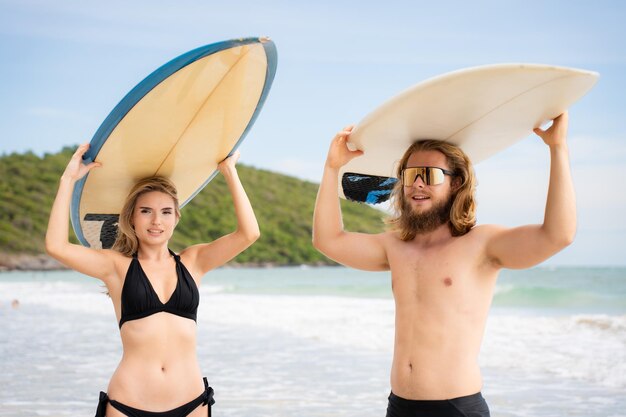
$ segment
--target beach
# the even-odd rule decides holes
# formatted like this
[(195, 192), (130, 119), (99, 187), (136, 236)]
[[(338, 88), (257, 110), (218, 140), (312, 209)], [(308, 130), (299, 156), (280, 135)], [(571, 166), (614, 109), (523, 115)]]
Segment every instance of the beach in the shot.
[[(198, 354), (201, 367), (215, 391), (214, 416), (292, 416), (313, 417), (384, 416), (389, 392), (389, 371), (392, 357), (394, 307), (388, 273), (367, 273), (339, 267), (288, 267), (280, 268), (221, 268), (206, 275), (200, 288), (201, 302), (198, 314)], [(490, 405), (492, 416), (626, 416), (626, 268), (543, 268), (520, 271), (503, 271), (498, 282), (479, 360), (484, 378), (483, 394)], [(100, 282), (72, 271), (25, 272), (0, 272), (0, 415), (4, 417), (94, 415), (99, 391), (104, 390), (121, 356), (119, 334), (112, 306)]]

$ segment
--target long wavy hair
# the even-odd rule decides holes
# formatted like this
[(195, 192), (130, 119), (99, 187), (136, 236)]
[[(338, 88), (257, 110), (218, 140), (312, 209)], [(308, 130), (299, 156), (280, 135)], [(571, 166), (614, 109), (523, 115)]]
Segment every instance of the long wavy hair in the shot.
[(131, 256), (138, 251), (139, 242), (135, 233), (134, 226), (132, 222), (133, 216), (138, 198), (142, 195), (149, 192), (156, 191), (166, 194), (173, 199), (176, 218), (180, 220), (180, 213), (179, 204), (176, 187), (169, 179), (159, 176), (153, 176), (138, 181), (129, 192), (119, 216), (117, 237), (112, 249), (118, 251), (127, 256)]
[(476, 222), (476, 203), (475, 199), (476, 179), (472, 164), (466, 154), (457, 146), (441, 140), (420, 140), (415, 142), (407, 149), (398, 166), (396, 175), (399, 180), (392, 191), (394, 214), (385, 220), (391, 230), (398, 231), (403, 241), (409, 241), (415, 238), (417, 231), (409, 225), (408, 216), (405, 209), (405, 199), (402, 181), (402, 170), (406, 167), (408, 160), (413, 153), (421, 151), (437, 151), (442, 153), (446, 158), (448, 165), (448, 169), (454, 173), (453, 180), (453, 201), (451, 205), (449, 219), (449, 226), (453, 236), (460, 236), (469, 232)]

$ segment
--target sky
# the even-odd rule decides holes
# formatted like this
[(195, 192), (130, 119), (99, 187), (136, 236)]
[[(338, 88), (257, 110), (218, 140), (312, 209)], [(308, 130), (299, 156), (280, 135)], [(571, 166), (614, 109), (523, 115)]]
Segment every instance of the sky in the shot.
[[(570, 108), (569, 149), (577, 196), (578, 228), (575, 242), (544, 265), (626, 265), (626, 99), (626, 2), (618, 1), (425, 1), (248, 1), (226, 2), (179, 0), (90, 1), (0, 0), (0, 154), (31, 151), (39, 155), (90, 140), (106, 116), (128, 91), (159, 66), (196, 47), (228, 39), (269, 35), (278, 49), (278, 68), (272, 89), (258, 119), (240, 148), (242, 163), (319, 183), (330, 139), (343, 126), (357, 122), (393, 96), (419, 82), (450, 71), (480, 65), (504, 63), (536, 63), (579, 68), (600, 72), (600, 80), (593, 90)], [(542, 222), (548, 181), (549, 151), (540, 139), (531, 136), (475, 167), (478, 177), (478, 222), (513, 226)]]

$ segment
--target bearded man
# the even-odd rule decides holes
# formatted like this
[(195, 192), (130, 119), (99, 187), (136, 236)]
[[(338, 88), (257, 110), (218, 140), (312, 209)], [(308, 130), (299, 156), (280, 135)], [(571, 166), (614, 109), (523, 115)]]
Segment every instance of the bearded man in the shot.
[(394, 353), (390, 378), (391, 388), (386, 417), (422, 416), (477, 417), (489, 416), (489, 408), (481, 394), (482, 382), (478, 358), (486, 321), (499, 271), (504, 268), (518, 269), (532, 267), (560, 251), (574, 240), (576, 225), (575, 200), (566, 141), (568, 117), (565, 112), (546, 130), (534, 129), (549, 147), (551, 159), (550, 181), (543, 223), (512, 228), (493, 225), (475, 225), (475, 175), (470, 161), (460, 148), (444, 141), (432, 140), (416, 141), (406, 152), (400, 162), (397, 173), (398, 182), (392, 194), (396, 215), (387, 220), (390, 229), (377, 235), (344, 231), (337, 192), (339, 168), (363, 152), (350, 150), (346, 145), (353, 127), (348, 127), (337, 134), (331, 143), (315, 207), (312, 244), (329, 258), (349, 267), (372, 271), (390, 270), (395, 306), (395, 332)]

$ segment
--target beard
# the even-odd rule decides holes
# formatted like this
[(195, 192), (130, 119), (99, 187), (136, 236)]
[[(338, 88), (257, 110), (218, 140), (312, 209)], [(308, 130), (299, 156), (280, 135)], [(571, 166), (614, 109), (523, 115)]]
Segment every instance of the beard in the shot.
[(440, 226), (450, 221), (450, 212), (455, 197), (451, 193), (448, 198), (435, 205), (427, 211), (421, 212), (415, 212), (407, 199), (404, 199), (402, 213), (400, 219), (401, 227), (405, 235), (414, 237), (418, 234), (422, 234), (434, 231)]

